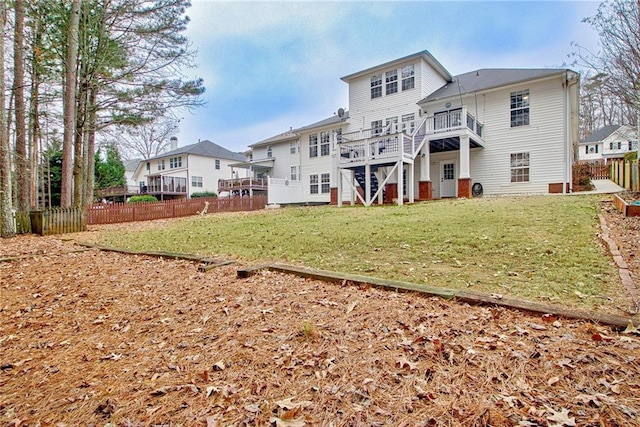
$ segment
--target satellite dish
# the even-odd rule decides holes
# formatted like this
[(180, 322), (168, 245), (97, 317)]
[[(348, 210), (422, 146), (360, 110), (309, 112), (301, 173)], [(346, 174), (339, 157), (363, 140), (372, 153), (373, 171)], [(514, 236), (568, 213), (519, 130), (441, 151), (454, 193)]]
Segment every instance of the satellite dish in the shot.
[(346, 111), (342, 108), (339, 108), (337, 114), (338, 112), (338, 115), (341, 119), (344, 116), (345, 112)]

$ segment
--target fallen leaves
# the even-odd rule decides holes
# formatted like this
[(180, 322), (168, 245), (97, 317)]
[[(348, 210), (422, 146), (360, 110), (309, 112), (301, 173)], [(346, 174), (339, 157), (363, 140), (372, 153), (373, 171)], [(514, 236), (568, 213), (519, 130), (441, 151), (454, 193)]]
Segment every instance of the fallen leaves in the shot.
[[(326, 419), (338, 425), (417, 425), (421, 422), (455, 425), (588, 425), (597, 419), (608, 425), (631, 425), (636, 421), (639, 335), (633, 324), (622, 334), (604, 326), (546, 315), (532, 315), (496, 307), (477, 307), (409, 293), (397, 293), (348, 283), (332, 284), (269, 272), (240, 282), (231, 268), (200, 274), (191, 263), (88, 251), (50, 266), (21, 269), (23, 284), (6, 285), (10, 273), (0, 265), (0, 291), (6, 300), (0, 308), (0, 372), (4, 391), (0, 421), (54, 418), (65, 425), (75, 425), (79, 419), (100, 426), (121, 416), (134, 424), (261, 425), (290, 426), (321, 425)], [(73, 273), (73, 280), (62, 274)]]

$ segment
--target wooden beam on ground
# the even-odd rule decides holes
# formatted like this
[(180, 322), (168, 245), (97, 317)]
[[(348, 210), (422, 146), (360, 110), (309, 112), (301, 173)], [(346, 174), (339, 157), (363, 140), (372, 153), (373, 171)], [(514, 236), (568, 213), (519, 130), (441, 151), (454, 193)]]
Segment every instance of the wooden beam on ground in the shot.
[(270, 269), (271, 265), (259, 265), (261, 266), (247, 267), (249, 268), (239, 269), (237, 271), (237, 278), (241, 278), (242, 279), (250, 277), (256, 274), (261, 270), (268, 269)]
[(630, 324), (638, 325), (638, 319), (584, 310), (574, 309), (493, 294), (492, 295), (464, 290), (456, 290), (419, 284), (388, 280), (365, 276), (334, 272), (280, 264), (274, 264), (238, 270), (238, 278), (246, 278), (263, 269), (310, 278), (327, 282), (340, 283), (366, 284), (394, 290), (414, 291), (427, 295), (441, 297), (447, 299), (453, 299), (474, 305), (486, 305), (499, 306), (507, 308), (542, 314), (553, 314), (561, 317), (585, 320), (617, 327), (623, 328)]
[(203, 272), (205, 272), (214, 268), (232, 264), (236, 262), (232, 260), (227, 260), (225, 261), (215, 262), (202, 265), (198, 267), (198, 271)]
[(59, 253), (39, 253), (24, 255), (20, 255), (2, 258), (0, 258), (0, 262), (8, 262), (17, 261), (30, 258), (43, 257), (57, 256), (64, 255), (71, 253), (75, 253), (84, 252), (91, 249), (85, 248), (81, 249), (77, 249)]
[(183, 260), (206, 263), (218, 263), (220, 260), (192, 254), (177, 253), (162, 251), (145, 251), (131, 250), (120, 248), (116, 248), (95, 244), (80, 242), (76, 242), (78, 245), (90, 248), (100, 249), (99, 250), (119, 253), (133, 255), (140, 255), (153, 256), (163, 258)]

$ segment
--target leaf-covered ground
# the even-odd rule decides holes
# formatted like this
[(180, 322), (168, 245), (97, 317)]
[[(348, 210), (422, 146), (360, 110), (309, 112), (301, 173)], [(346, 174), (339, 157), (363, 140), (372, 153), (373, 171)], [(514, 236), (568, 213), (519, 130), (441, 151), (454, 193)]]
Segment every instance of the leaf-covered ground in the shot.
[[(0, 265), (0, 426), (150, 425), (363, 426), (513, 425), (536, 426), (640, 425), (640, 336), (585, 322), (486, 307), (476, 307), (445, 300), (360, 286), (337, 285), (269, 272), (246, 279), (236, 279), (237, 264), (201, 273), (194, 263), (87, 250), (59, 238), (22, 237), (1, 241), (0, 257), (14, 256), (15, 260)], [(614, 237), (619, 242), (631, 268), (638, 268), (629, 253), (638, 254), (638, 240), (621, 238), (638, 229), (637, 223), (605, 211)]]

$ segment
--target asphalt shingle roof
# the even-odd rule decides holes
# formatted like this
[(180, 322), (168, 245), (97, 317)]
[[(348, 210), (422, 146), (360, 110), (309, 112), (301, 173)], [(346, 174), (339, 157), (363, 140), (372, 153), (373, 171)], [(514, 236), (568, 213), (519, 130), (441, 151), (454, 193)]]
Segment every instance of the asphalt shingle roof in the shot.
[(164, 153), (162, 155), (154, 157), (153, 159), (182, 154), (193, 154), (208, 157), (212, 157), (237, 161), (244, 161), (245, 157), (244, 154), (237, 152), (233, 152), (208, 140), (204, 140), (197, 143), (178, 148), (174, 150)]
[(346, 110), (342, 118), (337, 115), (333, 116), (311, 124), (306, 126), (301, 127), (294, 130), (294, 132), (298, 132), (307, 130), (328, 125), (340, 123), (340, 122), (349, 119), (349, 112)]
[(619, 125), (612, 125), (608, 126), (605, 126), (601, 128), (594, 132), (583, 140), (580, 142), (583, 143), (598, 142), (602, 141), (616, 131), (622, 126)]
[(419, 104), (440, 99), (472, 93), (526, 81), (548, 77), (565, 73), (567, 69), (480, 69), (474, 71), (458, 75), (453, 77), (453, 81), (440, 88), (419, 102)]

